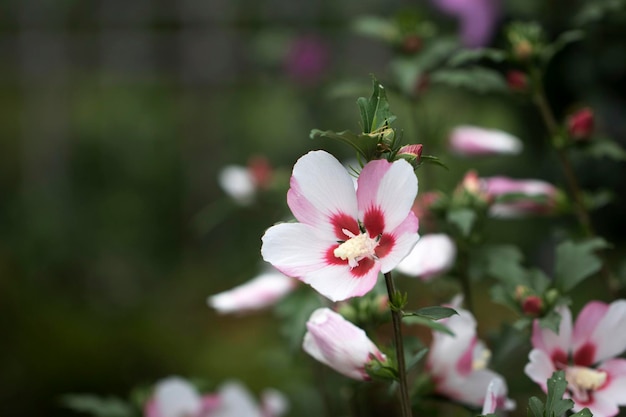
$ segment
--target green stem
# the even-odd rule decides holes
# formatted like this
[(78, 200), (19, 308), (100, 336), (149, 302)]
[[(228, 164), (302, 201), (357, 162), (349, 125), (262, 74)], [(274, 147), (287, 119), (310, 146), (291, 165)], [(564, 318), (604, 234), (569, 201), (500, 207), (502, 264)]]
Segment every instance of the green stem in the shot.
[(402, 333), (401, 327), (402, 313), (395, 305), (396, 289), (390, 272), (384, 274), (388, 295), (390, 300), (394, 339), (398, 368), (398, 374), (400, 389), (400, 398), (402, 417), (412, 417), (411, 405), (410, 401), (404, 353)]
[(469, 312), (474, 313), (472, 295), (470, 279), (468, 272), (469, 268), (469, 254), (465, 248), (461, 247), (459, 251), (459, 275), (463, 293), (464, 295), (464, 302)]

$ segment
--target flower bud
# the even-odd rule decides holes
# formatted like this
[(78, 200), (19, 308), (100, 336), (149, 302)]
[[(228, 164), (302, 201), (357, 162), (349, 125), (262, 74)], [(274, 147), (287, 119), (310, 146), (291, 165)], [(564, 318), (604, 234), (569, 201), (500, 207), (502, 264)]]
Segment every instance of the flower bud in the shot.
[(379, 362), (386, 362), (386, 357), (367, 336), (363, 330), (346, 320), (340, 315), (327, 308), (321, 308), (313, 312), (306, 325), (307, 329), (303, 343), (303, 349), (314, 358), (346, 376), (358, 380), (366, 381), (371, 379), (365, 369), (368, 363), (376, 358)]
[(579, 110), (568, 117), (566, 122), (569, 135), (575, 140), (586, 140), (590, 138), (594, 128), (594, 115), (592, 109), (587, 107)]
[(406, 145), (400, 148), (397, 154), (397, 157), (405, 160), (415, 167), (419, 165), (423, 147), (423, 145), (419, 144), (414, 144), (412, 145)]
[(524, 72), (517, 70), (511, 70), (506, 73), (506, 78), (510, 91), (522, 93), (527, 91), (529, 86), (529, 81), (527, 76)]
[(535, 295), (529, 295), (522, 301), (521, 305), (523, 313), (528, 316), (535, 317), (540, 316), (543, 310), (543, 301), (539, 296)]

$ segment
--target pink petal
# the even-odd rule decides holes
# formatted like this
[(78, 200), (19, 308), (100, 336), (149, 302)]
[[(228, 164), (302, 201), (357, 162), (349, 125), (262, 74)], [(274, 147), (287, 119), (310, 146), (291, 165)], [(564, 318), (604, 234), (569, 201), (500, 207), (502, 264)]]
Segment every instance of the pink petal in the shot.
[(604, 362), (597, 368), (600, 370), (605, 370), (608, 374), (607, 383), (595, 393), (596, 398), (601, 399), (606, 402), (610, 402), (614, 404), (622, 406), (626, 405), (626, 359), (613, 359)]
[(484, 403), (488, 387), (491, 381), (495, 379), (500, 379), (504, 385), (502, 377), (495, 372), (488, 369), (482, 369), (473, 372), (464, 378), (448, 379), (442, 384), (437, 386), (437, 391), (456, 401), (475, 407), (481, 407)]
[(529, 354), (529, 363), (525, 366), (524, 371), (528, 377), (539, 385), (547, 393), (547, 381), (552, 375), (556, 369), (551, 359), (544, 350), (535, 348)]
[(598, 324), (605, 315), (609, 307), (606, 303), (596, 301), (592, 301), (585, 306), (578, 315), (575, 323), (573, 335), (573, 344), (574, 362), (580, 366), (589, 366), (596, 362), (595, 355), (597, 348), (596, 343), (590, 338)]
[[(393, 242), (388, 249), (390, 250), (384, 254), (379, 256), (379, 260), (381, 264), (381, 272), (387, 273), (396, 267), (410, 252), (420, 237), (417, 233), (419, 225), (419, 221), (412, 211), (409, 213), (405, 220), (394, 230), (388, 234), (392, 237)], [(383, 242), (381, 238), (381, 247)]]
[(352, 178), (343, 166), (331, 155), (324, 151), (312, 151), (301, 157), (294, 166), (291, 181), (291, 186), (287, 198), (290, 209), (298, 221), (312, 226), (325, 234), (333, 233), (333, 226), (329, 219), (340, 214), (356, 219), (357, 215), (357, 201)]
[(202, 401), (200, 396), (195, 387), (181, 377), (169, 377), (158, 382), (155, 388), (153, 396), (154, 405), (150, 412), (158, 411), (154, 414), (150, 414), (160, 417), (177, 417), (181, 415), (196, 415), (200, 412), (202, 405)]
[(534, 321), (531, 341), (534, 348), (543, 350), (551, 359), (566, 360), (571, 347), (572, 331), (571, 311), (565, 306), (559, 306), (556, 311), (562, 316), (558, 335), (549, 329), (540, 328), (538, 319)]
[(322, 235), (314, 228), (306, 224), (298, 223), (282, 223), (271, 227), (267, 230), (262, 238), (262, 243), (261, 253), (264, 260), (270, 263), (280, 271), (286, 275), (303, 279), (306, 274), (326, 266), (325, 256), (329, 248), (336, 244), (332, 236)]
[(358, 179), (357, 195), (359, 212), (359, 218), (363, 219), (368, 211), (374, 209), (382, 211), (384, 224), (383, 231), (389, 232), (397, 228), (408, 216), (418, 191), (417, 178), (410, 164), (404, 160), (400, 160), (390, 163), (385, 160), (376, 160), (368, 163), (363, 169)]
[(450, 269), (454, 263), (456, 255), (456, 247), (453, 240), (447, 234), (430, 234), (421, 237), (410, 253), (399, 263), (396, 269), (400, 272), (410, 276), (421, 276), (425, 281), (436, 275), (444, 273)]
[(504, 131), (492, 129), (488, 129), (472, 126), (459, 126), (453, 130), (449, 138), (449, 144), (452, 151), (458, 154), (467, 156), (501, 154), (519, 154), (522, 150), (522, 142), (516, 137)]
[(287, 399), (284, 394), (277, 390), (273, 389), (265, 389), (261, 395), (262, 401), (263, 417), (279, 417), (285, 414), (289, 409), (289, 403)]
[(595, 353), (595, 361), (600, 361), (617, 356), (626, 350), (626, 300), (617, 300), (610, 304), (605, 314), (597, 324), (590, 337), (590, 340), (595, 343), (597, 349)]
[(574, 403), (572, 410), (576, 412), (580, 411), (585, 408), (589, 409), (594, 417), (611, 417), (616, 415), (619, 413), (619, 409), (615, 402), (606, 399), (599, 396), (595, 393), (591, 402), (580, 403), (573, 399)]
[(449, 318), (444, 322), (452, 332), (453, 336), (439, 332), (433, 332), (433, 339), (427, 359), (427, 363), (431, 373), (438, 377), (447, 378), (456, 378), (459, 374), (458, 365), (464, 356), (469, 354), (471, 356), (476, 339), (476, 322), (472, 314), (468, 311), (463, 309), (457, 308), (459, 315), (455, 315)]
[[(367, 293), (373, 288), (377, 281), (380, 270), (380, 263), (376, 262), (372, 262), (371, 266), (365, 275), (355, 276), (348, 265), (331, 265), (325, 266), (320, 269), (311, 272), (302, 277), (303, 281), (308, 284), (321, 294), (333, 301), (341, 301), (352, 297), (361, 296)], [(361, 263), (366, 262), (367, 258), (359, 262)]]
[(295, 280), (286, 276), (279, 272), (269, 272), (260, 275), (246, 283), (224, 292), (209, 297), (207, 301), (209, 305), (221, 313), (246, 312), (261, 309), (272, 305), (295, 288)]

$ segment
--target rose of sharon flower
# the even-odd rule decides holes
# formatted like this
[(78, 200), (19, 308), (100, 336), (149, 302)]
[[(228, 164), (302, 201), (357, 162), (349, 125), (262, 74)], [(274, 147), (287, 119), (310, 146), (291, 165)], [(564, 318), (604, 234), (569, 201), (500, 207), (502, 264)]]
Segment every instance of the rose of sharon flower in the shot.
[[(553, 212), (555, 205), (555, 201), (558, 191), (553, 185), (544, 181), (532, 179), (518, 180), (502, 176), (481, 178), (482, 187), (491, 200), (497, 200), (490, 208), (490, 214), (496, 217), (518, 217), (530, 214), (541, 214)], [(498, 199), (509, 197), (508, 201), (497, 201)]]
[(425, 281), (431, 280), (435, 276), (443, 273), (449, 270), (454, 264), (456, 256), (456, 246), (453, 240), (447, 234), (430, 234), (421, 237), (410, 253), (397, 265), (396, 270), (410, 276), (419, 276)]
[(626, 405), (626, 359), (614, 358), (626, 350), (626, 300), (619, 300), (609, 304), (592, 300), (581, 310), (573, 327), (571, 313), (564, 305), (557, 310), (562, 316), (558, 335), (549, 329), (541, 328), (537, 319), (534, 323), (532, 338), (533, 349), (528, 356), (530, 361), (525, 368), (525, 373), (547, 393), (547, 380), (555, 370), (564, 370), (568, 385), (566, 395), (575, 402), (574, 411), (579, 411), (587, 406), (595, 417), (609, 417), (619, 414), (619, 406)]
[(490, 383), (495, 380), (499, 381), (502, 385), (495, 400), (497, 407), (506, 410), (514, 408), (514, 402), (506, 398), (507, 391), (506, 384), (501, 376), (495, 372), (486, 368), (490, 357), (490, 352), (481, 341), (477, 339), (475, 318), (469, 311), (453, 306), (459, 314), (441, 321), (447, 325), (454, 335), (445, 334), (440, 332), (433, 332), (433, 341), (426, 362), (426, 369), (434, 380), (436, 392), (451, 399), (473, 407), (480, 407), (484, 405)]
[(170, 377), (161, 381), (156, 385), (153, 395), (146, 404), (144, 410), (144, 417), (279, 417), (285, 414), (288, 408), (287, 400), (282, 393), (272, 389), (265, 390), (262, 394), (262, 403), (260, 407), (245, 388), (240, 384), (233, 381), (222, 384), (217, 393), (201, 396), (189, 382), (179, 377)]
[(287, 199), (288, 204), (298, 223), (282, 223), (269, 228), (263, 237), (262, 254), (264, 259), (286, 275), (297, 277), (331, 300), (338, 301), (365, 294), (371, 290), (376, 283), (379, 272), (388, 273), (407, 255), (417, 240), (418, 219), (410, 210), (417, 193), (417, 179), (410, 164), (403, 160), (391, 163), (385, 160), (370, 161), (361, 171), (356, 192), (351, 177), (343, 166), (333, 156), (323, 151), (313, 151), (300, 158), (294, 167)]
[(522, 142), (516, 137), (504, 131), (473, 126), (459, 126), (451, 131), (449, 138), (449, 146), (452, 152), (460, 155), (469, 156), (507, 154), (519, 154), (523, 148)]
[(208, 297), (207, 301), (208, 305), (214, 308), (221, 313), (242, 313), (262, 309), (273, 305), (295, 288), (296, 282), (293, 278), (288, 277), (277, 271), (266, 272), (245, 283), (230, 290), (219, 293)]
[(382, 362), (386, 362), (386, 357), (367, 336), (365, 331), (356, 326), (328, 308), (321, 308), (314, 311), (307, 323), (307, 332), (304, 337), (303, 348), (307, 353), (320, 362), (325, 364), (340, 373), (353, 379), (366, 381), (371, 379), (365, 370), (366, 365), (375, 358)]

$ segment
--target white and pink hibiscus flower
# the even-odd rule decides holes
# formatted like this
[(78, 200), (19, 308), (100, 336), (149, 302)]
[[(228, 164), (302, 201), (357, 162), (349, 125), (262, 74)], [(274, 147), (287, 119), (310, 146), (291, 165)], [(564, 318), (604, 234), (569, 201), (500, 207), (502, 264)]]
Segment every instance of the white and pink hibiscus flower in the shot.
[(609, 304), (597, 301), (590, 301), (580, 312), (573, 327), (570, 309), (564, 306), (557, 308), (562, 317), (558, 334), (549, 329), (542, 328), (536, 319), (534, 323), (532, 338), (533, 349), (528, 356), (530, 361), (525, 368), (525, 373), (547, 393), (547, 380), (557, 370), (563, 370), (568, 384), (566, 395), (575, 402), (574, 411), (579, 411), (587, 406), (595, 417), (609, 417), (619, 414), (619, 406), (626, 405), (626, 359), (615, 358), (626, 350), (626, 300), (619, 300)]
[(386, 362), (386, 357), (368, 337), (365, 331), (350, 322), (337, 313), (327, 308), (321, 308), (314, 311), (307, 322), (307, 332), (304, 337), (303, 348), (312, 357), (346, 376), (356, 380), (367, 381), (371, 379), (365, 369), (369, 362), (376, 360), (382, 363)]
[(298, 278), (332, 301), (338, 301), (365, 294), (373, 288), (377, 280), (379, 272), (386, 273), (392, 270), (410, 251), (418, 239), (418, 220), (411, 210), (418, 188), (417, 179), (410, 164), (402, 159), (391, 163), (385, 160), (374, 160), (365, 165), (358, 178), (356, 192), (351, 175), (332, 155), (323, 151), (312, 151), (299, 159), (294, 166), (287, 198), (288, 205), (299, 223), (282, 223), (268, 229), (262, 239), (263, 243), (261, 251), (264, 259), (286, 275)]
[(456, 246), (454, 242), (447, 234), (438, 234), (423, 235), (411, 251), (397, 266), (396, 270), (406, 275), (419, 277), (424, 281), (430, 281), (436, 276), (447, 272), (454, 264), (456, 257)]
[(493, 203), (490, 207), (490, 216), (508, 218), (525, 216), (531, 214), (548, 214), (555, 211), (558, 194), (558, 189), (553, 185), (545, 181), (534, 179), (515, 179), (503, 176), (496, 176), (480, 178), (481, 186), (483, 191)]
[(261, 395), (261, 404), (259, 405), (245, 387), (238, 382), (230, 381), (221, 385), (216, 393), (201, 395), (194, 386), (184, 379), (179, 377), (170, 377), (159, 381), (155, 387), (152, 397), (146, 403), (144, 409), (144, 417), (280, 417), (288, 411), (288, 402), (282, 393), (273, 389), (266, 389)]
[[(487, 368), (491, 354), (483, 342), (478, 339), (476, 331), (476, 320), (470, 312), (458, 307), (460, 299), (450, 305), (459, 313), (441, 321), (450, 329), (453, 335), (433, 331), (433, 340), (426, 361), (426, 370), (431, 376), (435, 385), (436, 393), (468, 406), (479, 408), (484, 406), (486, 402), (490, 408), (506, 410), (514, 409), (515, 405), (513, 401), (507, 398), (507, 386), (502, 376)], [(496, 385), (492, 390), (487, 390), (492, 383)]]
[(207, 301), (208, 305), (220, 313), (224, 314), (235, 313), (244, 313), (263, 309), (271, 306), (275, 304), (285, 296), (295, 289), (297, 282), (295, 279), (288, 277), (276, 270), (271, 270), (261, 274), (247, 282), (229, 290), (208, 297)]
[(471, 156), (509, 154), (518, 154), (523, 150), (523, 145), (520, 139), (506, 132), (495, 129), (488, 129), (475, 126), (462, 125), (457, 127), (452, 130), (448, 138), (450, 150), (458, 155)]

